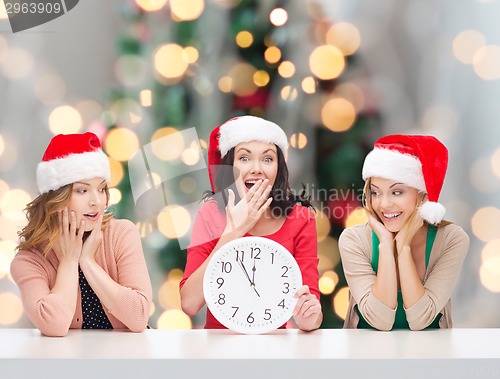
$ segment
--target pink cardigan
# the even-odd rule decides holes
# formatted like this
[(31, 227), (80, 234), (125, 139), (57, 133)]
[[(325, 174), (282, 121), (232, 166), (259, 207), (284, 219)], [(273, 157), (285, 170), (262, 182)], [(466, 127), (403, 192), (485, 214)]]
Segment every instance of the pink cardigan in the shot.
[[(147, 326), (152, 298), (152, 288), (142, 248), (140, 235), (135, 225), (127, 220), (112, 219), (103, 232), (103, 240), (95, 255), (96, 262), (108, 273), (111, 278), (122, 286), (110, 310), (103, 305), (104, 310), (114, 329), (128, 329), (135, 332), (140, 332)], [(36, 327), (44, 334), (50, 336), (65, 336), (69, 329), (81, 329), (82, 323), (81, 295), (79, 290), (76, 308), (74, 314), (63, 302), (57, 294), (51, 293), (51, 289), (55, 283), (57, 270), (59, 262), (54, 251), (50, 251), (46, 258), (38, 251), (28, 251), (24, 250), (17, 253), (11, 265), (11, 274), (20, 291), (25, 312)]]

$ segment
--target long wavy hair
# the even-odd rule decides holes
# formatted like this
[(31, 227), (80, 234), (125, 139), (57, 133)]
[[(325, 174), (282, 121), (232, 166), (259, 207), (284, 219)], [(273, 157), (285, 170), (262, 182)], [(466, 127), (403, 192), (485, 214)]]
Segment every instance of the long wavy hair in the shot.
[[(307, 195), (304, 186), (298, 194), (293, 193), (290, 188), (289, 181), (289, 174), (285, 158), (283, 153), (279, 147), (275, 144), (277, 152), (277, 174), (270, 195), (273, 199), (270, 205), (273, 215), (277, 217), (282, 216), (288, 216), (293, 209), (294, 204), (299, 204), (315, 210)], [(233, 170), (222, 169), (217, 172), (215, 179), (215, 184), (216, 188), (221, 190), (222, 196), (213, 196), (216, 194), (212, 191), (207, 191), (203, 194), (202, 201), (213, 199), (217, 201), (220, 210), (224, 211), (228, 201), (226, 189), (234, 185), (235, 181)], [(234, 161), (235, 149), (233, 146), (227, 153), (222, 160), (221, 167), (230, 166), (234, 166)], [(235, 195), (235, 204), (240, 200), (238, 191), (234, 191)]]
[[(71, 198), (73, 188), (73, 184), (69, 184), (58, 189), (39, 195), (31, 202), (26, 205), (25, 211), (28, 223), (18, 234), (21, 239), (16, 250), (40, 250), (45, 257), (55, 245), (59, 236), (59, 212), (67, 206)], [(111, 219), (114, 217), (112, 213), (106, 212), (103, 219), (102, 226), (102, 230), (106, 227)], [(109, 188), (106, 186), (105, 190), (107, 201), (109, 201)]]

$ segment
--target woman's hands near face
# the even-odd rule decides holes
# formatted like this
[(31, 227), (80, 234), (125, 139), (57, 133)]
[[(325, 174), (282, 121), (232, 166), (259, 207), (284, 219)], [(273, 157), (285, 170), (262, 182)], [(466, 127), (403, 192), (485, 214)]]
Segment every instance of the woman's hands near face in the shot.
[(87, 258), (93, 259), (96, 251), (102, 241), (102, 227), (103, 213), (100, 214), (95, 226), (90, 234), (83, 243), (83, 237), (85, 229), (85, 221), (83, 218), (77, 227), (77, 223), (75, 211), (69, 211), (67, 207), (59, 212), (59, 233), (58, 240), (54, 247), (54, 250), (60, 262), (72, 260), (77, 262)]
[(252, 186), (241, 200), (235, 205), (235, 197), (234, 193), (230, 188), (228, 191), (228, 204), (226, 208), (227, 222), (226, 229), (224, 234), (238, 230), (242, 236), (248, 232), (257, 223), (271, 203), (272, 199), (269, 195), (272, 189), (272, 188), (269, 184), (269, 179), (262, 180), (264, 181), (259, 180)]
[(393, 233), (388, 230), (385, 226), (374, 214), (369, 208), (365, 206), (365, 211), (367, 215), (369, 225), (374, 232), (377, 236), (380, 242), (388, 242), (392, 243), (394, 237)]
[(402, 252), (404, 246), (409, 246), (417, 233), (421, 229), (424, 224), (424, 221), (419, 212), (419, 208), (422, 204), (422, 202), (427, 200), (427, 195), (422, 196), (424, 197), (419, 198), (419, 202), (418, 202), (414, 212), (415, 212), (406, 224), (397, 234), (395, 239), (398, 252), (398, 254)]
[(101, 212), (98, 217), (98, 219), (94, 228), (90, 233), (83, 244), (82, 252), (80, 260), (89, 259), (94, 260), (95, 254), (98, 248), (102, 241), (103, 236), (102, 229), (103, 213)]
[(65, 261), (79, 261), (82, 251), (84, 227), (85, 220), (81, 220), (79, 227), (77, 229), (76, 212), (69, 212), (67, 207), (58, 213), (59, 227), (59, 233), (57, 242), (54, 247), (54, 250), (60, 262)]
[(414, 237), (418, 231), (423, 225), (423, 219), (416, 209), (416, 214), (410, 218), (409, 222), (405, 224), (403, 228), (398, 232), (395, 239), (396, 241), (396, 247), (399, 255), (402, 251), (404, 246), (409, 246), (411, 243)]

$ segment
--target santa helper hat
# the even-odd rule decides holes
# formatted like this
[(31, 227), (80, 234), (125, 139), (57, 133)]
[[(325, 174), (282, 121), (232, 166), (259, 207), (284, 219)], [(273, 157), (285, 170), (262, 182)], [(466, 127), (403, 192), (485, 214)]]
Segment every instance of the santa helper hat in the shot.
[(286, 157), (288, 146), (288, 141), (285, 133), (277, 124), (261, 118), (253, 116), (239, 116), (231, 119), (216, 128), (211, 132), (210, 137), (208, 153), (208, 170), (212, 191), (215, 192), (222, 189), (217, 189), (215, 183), (215, 178), (217, 174), (217, 166), (222, 165), (222, 160), (231, 149), (241, 143), (253, 141), (276, 144), (282, 151)]
[(448, 150), (439, 140), (432, 136), (416, 135), (390, 135), (381, 138), (375, 142), (374, 148), (365, 159), (362, 174), (364, 180), (374, 176), (395, 181), (412, 187), (427, 194), (428, 200), (421, 205), (419, 212), (423, 219), (432, 224), (437, 224), (443, 219), (445, 212), (445, 207), (437, 202), (443, 185), (448, 163)]
[(81, 180), (90, 179), (97, 177), (103, 177), (108, 183), (110, 178), (110, 170), (108, 158), (102, 150), (100, 141), (96, 135), (90, 132), (80, 134), (59, 134), (52, 138), (43, 156), (42, 161), (38, 164), (36, 173), (38, 190), (41, 195), (52, 190), (56, 190), (64, 186)]

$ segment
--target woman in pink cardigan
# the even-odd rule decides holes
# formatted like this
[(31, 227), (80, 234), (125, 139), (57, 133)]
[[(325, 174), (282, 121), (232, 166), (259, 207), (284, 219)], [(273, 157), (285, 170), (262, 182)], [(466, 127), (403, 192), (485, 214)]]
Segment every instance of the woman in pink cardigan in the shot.
[(85, 329), (127, 329), (138, 333), (146, 328), (152, 299), (152, 288), (142, 249), (140, 236), (134, 224), (127, 220), (116, 220), (106, 210), (109, 198), (108, 183), (110, 176), (109, 162), (96, 135), (88, 132), (83, 134), (57, 135), (51, 140), (37, 169), (37, 184), (40, 195), (26, 206), (28, 224), (20, 233), (19, 250), (11, 265), (11, 274), (20, 291), (24, 308), (30, 320), (46, 336), (65, 336), (70, 328)]

